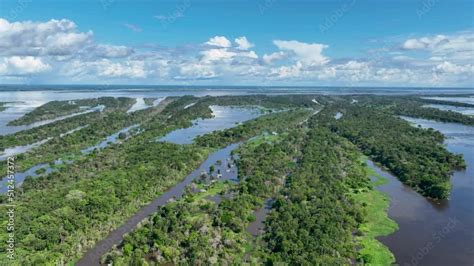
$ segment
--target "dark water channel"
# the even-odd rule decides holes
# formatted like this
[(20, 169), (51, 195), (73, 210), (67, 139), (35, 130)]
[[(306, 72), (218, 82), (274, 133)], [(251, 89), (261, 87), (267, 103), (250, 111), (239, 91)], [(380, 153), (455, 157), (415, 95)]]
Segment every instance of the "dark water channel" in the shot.
[(468, 169), (454, 172), (451, 180), (452, 186), (451, 194), (448, 200), (436, 201), (425, 198), (407, 186), (403, 185), (397, 178), (372, 164), (371, 165), (375, 170), (391, 182), (377, 188), (388, 194), (391, 200), (391, 204), (388, 211), (389, 216), (399, 224), (399, 230), (391, 235), (379, 238), (394, 254), (399, 265), (474, 265), (474, 127), (451, 123), (444, 123), (421, 119), (402, 117), (410, 122), (420, 125), (425, 128), (433, 128), (440, 131), (447, 137), (445, 144), (448, 150), (454, 153), (463, 154)]

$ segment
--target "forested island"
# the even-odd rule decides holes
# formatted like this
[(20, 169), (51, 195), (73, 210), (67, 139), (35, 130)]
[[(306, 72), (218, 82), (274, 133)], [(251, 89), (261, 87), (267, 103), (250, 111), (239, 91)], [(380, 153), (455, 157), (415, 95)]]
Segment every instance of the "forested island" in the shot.
[[(0, 246), (0, 262), (12, 265), (84, 265), (81, 258), (136, 213), (179, 183), (213, 153), (233, 144), (238, 145), (230, 158), (221, 158), (186, 186), (183, 196), (174, 198), (156, 210), (110, 249), (97, 254), (97, 264), (108, 265), (217, 264), (277, 264), (344, 265), (356, 264), (389, 265), (396, 262), (394, 256), (377, 238), (394, 232), (399, 226), (385, 214), (389, 204), (387, 197), (374, 188), (385, 181), (367, 165), (367, 160), (372, 160), (425, 197), (437, 200), (449, 198), (451, 173), (466, 166), (462, 156), (448, 151), (443, 144), (445, 137), (439, 131), (416, 127), (399, 117), (407, 116), (474, 126), (474, 117), (450, 111), (444, 111), (423, 106), (427, 104), (452, 103), (412, 96), (338, 95), (251, 95), (247, 96), (168, 97), (155, 105), (156, 98), (144, 98), (147, 108), (133, 112), (127, 112), (135, 102), (135, 98), (113, 97), (49, 102), (13, 121), (11, 125), (22, 125), (69, 115), (102, 105), (104, 109), (65, 118), (54, 122), (0, 137), (0, 151), (45, 140), (41, 145), (16, 156), (17, 171), (24, 171), (40, 164), (48, 164), (52, 169), (38, 171), (35, 176), (29, 176), (15, 190), (16, 256), (13, 262), (6, 257), (5, 246)], [(176, 129), (192, 128), (204, 119), (214, 119), (215, 115), (210, 107), (215, 106), (258, 108), (261, 112), (258, 117), (198, 136), (189, 144), (177, 144), (159, 140)], [(237, 180), (222, 180), (221, 165), (227, 170), (237, 171)], [(119, 138), (85, 153), (87, 148), (102, 142), (115, 132)], [(250, 232), (249, 228), (263, 218), (263, 228), (256, 233)], [(8, 219), (4, 203), (0, 217), (4, 227)], [(0, 231), (0, 239), (4, 244), (8, 238), (7, 231)], [(256, 217), (263, 208), (269, 208), (263, 217)], [(7, 195), (0, 195), (0, 202), (7, 203)], [(6, 177), (6, 164), (2, 164), (0, 169)], [(131, 131), (119, 131), (131, 127)]]

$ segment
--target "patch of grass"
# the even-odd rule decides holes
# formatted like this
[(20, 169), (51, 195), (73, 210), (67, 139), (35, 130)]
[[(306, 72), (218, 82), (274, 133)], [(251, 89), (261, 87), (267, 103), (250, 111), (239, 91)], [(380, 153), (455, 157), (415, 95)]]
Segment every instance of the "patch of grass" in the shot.
[(201, 200), (207, 197), (208, 196), (213, 196), (228, 189), (231, 185), (227, 182), (222, 182), (218, 181), (208, 186), (207, 186), (203, 184), (198, 184), (197, 187), (205, 190), (204, 192), (200, 192), (189, 195), (187, 197), (188, 202), (196, 201)]
[(374, 178), (376, 179), (371, 182), (371, 184), (374, 188), (375, 187), (386, 184), (388, 183), (388, 179), (385, 178), (380, 175), (376, 170), (372, 168), (367, 166), (367, 171), (369, 176)]
[(248, 145), (250, 145), (250, 147), (256, 147), (264, 143), (272, 143), (277, 142), (284, 138), (284, 137), (288, 135), (286, 132), (281, 134), (276, 135), (270, 134), (263, 134), (256, 137), (249, 141), (248, 140)]
[[(359, 228), (363, 235), (358, 237), (357, 240), (362, 248), (359, 251), (358, 260), (363, 261), (367, 265), (390, 265), (396, 262), (394, 256), (389, 249), (376, 239), (376, 237), (388, 235), (398, 230), (398, 224), (387, 216), (387, 211), (390, 202), (388, 196), (374, 189), (372, 189), (365, 192), (353, 194), (353, 198), (358, 202), (363, 204), (366, 215), (366, 222), (362, 223)], [(373, 187), (389, 182), (373, 169), (367, 166), (367, 174), (376, 178), (372, 183)]]

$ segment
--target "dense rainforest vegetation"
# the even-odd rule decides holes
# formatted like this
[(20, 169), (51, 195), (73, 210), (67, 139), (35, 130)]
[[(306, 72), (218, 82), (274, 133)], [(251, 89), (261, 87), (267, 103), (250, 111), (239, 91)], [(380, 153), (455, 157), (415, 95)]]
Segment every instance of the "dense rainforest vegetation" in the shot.
[(231, 143), (236, 143), (260, 134), (266, 131), (281, 132), (287, 130), (291, 124), (294, 126), (302, 122), (305, 118), (309, 116), (311, 112), (309, 110), (301, 109), (290, 110), (263, 116), (250, 121), (227, 130), (215, 132), (214, 134), (207, 134), (196, 138), (196, 143), (202, 146), (215, 148), (218, 147), (222, 147)]
[(401, 115), (427, 119), (443, 122), (450, 122), (459, 123), (467, 125), (474, 125), (474, 117), (461, 114), (461, 113), (453, 111), (447, 111), (425, 106), (427, 104), (441, 104), (449, 106), (474, 107), (474, 105), (445, 101), (425, 99), (418, 97), (399, 96), (395, 97), (377, 96), (370, 95), (372, 96), (362, 96), (356, 97), (361, 105), (368, 107), (382, 109), (390, 112), (396, 115)]
[(363, 222), (364, 216), (359, 205), (350, 198), (347, 194), (350, 188), (355, 189), (368, 186), (369, 181), (362, 167), (358, 163), (358, 158), (354, 148), (327, 130), (314, 127), (308, 132), (307, 140), (303, 149), (303, 154), (297, 170), (288, 180), (288, 185), (282, 195), (275, 200), (273, 212), (268, 216), (264, 239), (267, 243), (271, 262), (285, 262), (291, 264), (336, 265), (349, 264), (351, 258), (356, 257), (357, 251), (351, 234), (357, 230), (359, 224)]
[[(255, 219), (253, 213), (255, 209), (261, 208), (265, 199), (274, 196), (283, 185), (287, 174), (294, 168), (293, 158), (299, 150), (301, 139), (298, 134), (291, 133), (269, 142), (253, 141), (239, 149), (239, 184), (219, 182), (203, 186), (206, 190), (202, 192), (188, 192), (183, 199), (163, 206), (141, 227), (125, 238), (124, 242), (119, 249), (111, 251), (104, 259), (106, 263), (113, 263), (113, 265), (151, 265), (168, 263), (179, 264), (238, 264), (246, 262), (261, 263), (263, 258), (257, 254), (263, 254), (260, 248), (246, 230), (249, 223)], [(218, 204), (207, 197), (217, 194), (222, 199)]]
[[(12, 262), (5, 257), (5, 246), (0, 246), (0, 263), (7, 262), (12, 265), (61, 265), (75, 262), (87, 250), (152, 200), (177, 183), (206, 159), (211, 152), (233, 143), (242, 143), (235, 153), (237, 161), (239, 182), (196, 182), (197, 192), (189, 187), (184, 197), (160, 208), (116, 248), (103, 257), (103, 261), (116, 265), (199, 264), (282, 264), (344, 265), (356, 262), (387, 266), (394, 262), (392, 254), (374, 238), (391, 232), (397, 228), (386, 216), (387, 199), (374, 189), (362, 153), (388, 169), (404, 182), (430, 198), (446, 198), (449, 194), (449, 179), (453, 169), (465, 166), (462, 158), (447, 151), (442, 144), (444, 136), (436, 130), (416, 128), (398, 117), (404, 115), (467, 124), (472, 124), (471, 117), (452, 112), (423, 107), (430, 100), (417, 97), (356, 95), (344, 96), (283, 95), (279, 96), (252, 95), (248, 96), (194, 97), (168, 97), (157, 105), (131, 113), (126, 112), (136, 100), (128, 98), (110, 98), (104, 111), (79, 115), (41, 126), (0, 137), (0, 149), (33, 143), (48, 138), (53, 138), (41, 146), (17, 156), (17, 170), (23, 170), (39, 163), (49, 163), (60, 158), (73, 161), (48, 174), (40, 171), (40, 176), (26, 179), (21, 187), (16, 189), (16, 260)], [(197, 118), (212, 118), (211, 105), (240, 106), (259, 106), (266, 110), (261, 116), (223, 131), (216, 131), (197, 137), (192, 144), (180, 145), (156, 140), (175, 129), (193, 126)], [(43, 105), (43, 110), (30, 112), (30, 120), (64, 116), (78, 111), (60, 102)], [(131, 125), (139, 125), (134, 133), (121, 135), (119, 142), (85, 155), (83, 149), (103, 141), (105, 137)], [(271, 208), (262, 234), (255, 237), (248, 232), (248, 227), (256, 219), (255, 212), (264, 206), (264, 202), (270, 202)], [(1, 205), (0, 218), (3, 228), (7, 220), (5, 205)], [(5, 243), (8, 232), (0, 231), (0, 241)], [(152, 105), (156, 98), (145, 98), (146, 104)], [(6, 203), (6, 195), (1, 195), (0, 203)], [(6, 173), (6, 165), (1, 165), (0, 170)], [(338, 111), (343, 116), (334, 118)]]
[[(366, 263), (393, 263), (393, 256), (374, 239), (376, 234), (369, 236), (362, 226), (366, 224), (368, 197), (359, 197), (373, 192), (366, 166), (355, 146), (324, 128), (318, 127), (315, 119), (310, 119), (310, 129), (303, 126), (294, 129), (286, 127), (277, 134), (253, 138), (237, 150), (240, 183), (236, 184), (219, 182), (201, 186), (206, 189), (198, 192), (191, 190), (182, 199), (159, 208), (156, 214), (132, 233), (126, 236), (122, 244), (103, 257), (103, 264), (124, 265), (159, 265), (168, 263), (179, 264), (231, 264), (235, 263), (268, 264), (286, 263), (291, 264), (343, 265), (355, 260)], [(266, 223), (264, 234), (254, 238), (245, 229), (255, 218), (252, 213), (270, 199), (273, 199), (272, 208)], [(218, 145), (227, 135), (231, 140), (235, 129), (229, 129), (222, 132), (217, 132), (201, 138), (207, 147), (210, 140), (217, 140)], [(380, 195), (377, 200), (382, 201), (382, 208), (374, 211), (383, 214), (388, 206)], [(221, 202), (215, 202), (210, 196), (221, 197)], [(243, 124), (252, 127), (258, 119)], [(359, 232), (360, 238), (354, 239), (353, 232)], [(379, 220), (394, 228), (390, 221)]]
[[(191, 146), (181, 146), (173, 144), (150, 141), (158, 136), (170, 131), (200, 116), (201, 111), (208, 113), (210, 109), (200, 107), (185, 109), (167, 108), (153, 117), (149, 124), (145, 125), (146, 131), (120, 144), (114, 144), (105, 149), (80, 158), (60, 171), (36, 178), (26, 180), (16, 194), (16, 216), (17, 226), (16, 230), (18, 263), (22, 265), (32, 265), (55, 264), (73, 260), (88, 248), (97, 240), (105, 236), (109, 230), (122, 223), (125, 218), (133, 214), (140, 206), (149, 201), (156, 195), (177, 182), (204, 158), (208, 151)], [(1, 218), (2, 223), (7, 221), (6, 212), (2, 211)], [(1, 240), (6, 242), (5, 230), (0, 235)], [(174, 106), (180, 104), (178, 99)], [(6, 254), (2, 249), (2, 257)]]
[[(334, 105), (323, 110), (318, 117), (321, 124), (327, 127), (332, 131), (348, 139), (354, 143), (366, 154), (390, 170), (403, 182), (418, 190), (424, 195), (435, 198), (447, 198), (450, 190), (450, 175), (454, 169), (465, 167), (464, 161), (460, 155), (454, 155), (447, 151), (442, 144), (444, 138), (442, 134), (431, 129), (427, 130), (413, 127), (407, 122), (395, 116), (389, 111), (381, 110), (376, 107), (369, 107), (354, 105)], [(333, 117), (337, 111), (344, 113), (343, 118), (338, 120)]]
[(211, 104), (215, 104), (231, 106), (234, 105), (236, 106), (240, 105), (249, 106), (259, 106), (264, 108), (275, 109), (298, 108), (311, 108), (319, 106), (321, 103), (325, 103), (325, 97), (310, 95), (254, 95), (250, 96), (232, 96), (204, 97), (202, 100), (207, 103)]
[[(211, 113), (207, 104), (198, 103), (189, 108), (183, 109), (188, 103), (198, 100), (193, 97), (171, 98), (167, 106), (159, 112), (153, 107), (142, 112), (154, 112), (141, 126), (144, 131), (120, 144), (114, 144), (93, 154), (76, 157), (73, 163), (56, 172), (36, 178), (27, 178), (22, 186), (17, 190), (16, 201), (18, 227), (16, 237), (18, 241), (17, 252), (20, 264), (38, 265), (50, 263), (59, 263), (74, 260), (96, 241), (104, 237), (109, 230), (118, 226), (141, 206), (180, 180), (201, 162), (209, 152), (209, 148), (193, 145), (179, 145), (154, 141), (160, 136), (177, 128), (190, 126), (193, 120), (199, 117), (210, 117)], [(289, 119), (296, 121), (301, 113), (297, 113)], [(1, 212), (1, 221), (7, 221), (5, 212)], [(4, 241), (7, 236), (1, 232), (0, 237)]]

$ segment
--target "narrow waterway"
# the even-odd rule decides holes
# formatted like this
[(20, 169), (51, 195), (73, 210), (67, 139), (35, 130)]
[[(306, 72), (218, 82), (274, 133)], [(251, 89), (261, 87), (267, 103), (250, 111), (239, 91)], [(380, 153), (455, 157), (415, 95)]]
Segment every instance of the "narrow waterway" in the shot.
[(388, 212), (389, 217), (396, 221), (399, 225), (399, 230), (391, 235), (379, 238), (394, 254), (399, 265), (473, 265), (474, 261), (474, 127), (451, 123), (444, 123), (421, 119), (403, 117), (408, 121), (426, 128), (433, 128), (440, 131), (447, 137), (445, 143), (448, 150), (454, 153), (462, 154), (468, 166), (466, 170), (454, 172), (451, 180), (452, 188), (449, 200), (436, 201), (425, 198), (407, 186), (403, 185), (397, 178), (372, 164), (370, 165), (390, 182), (377, 188), (377, 189), (389, 195), (391, 202)]
[[(136, 214), (131, 217), (121, 226), (113, 231), (104, 239), (100, 241), (91, 249), (77, 262), (76, 266), (92, 266), (100, 264), (100, 258), (115, 245), (119, 245), (123, 240), (124, 235), (134, 230), (139, 223), (150, 215), (157, 211), (157, 207), (165, 205), (168, 201), (181, 198), (187, 185), (191, 184), (196, 178), (200, 176), (202, 172), (208, 172), (210, 165), (215, 165), (218, 160), (224, 162), (231, 156), (231, 152), (238, 147), (239, 144), (232, 144), (209, 155), (207, 159), (197, 168), (184, 178), (185, 179), (156, 198), (149, 204), (141, 208)], [(233, 172), (224, 172), (226, 176), (225, 179), (235, 179), (237, 176), (236, 168)]]
[[(15, 188), (21, 185), (27, 177), (36, 177), (43, 174), (47, 175), (55, 170), (55, 165), (56, 167), (65, 163), (68, 164), (73, 161), (64, 161), (58, 158), (53, 165), (45, 163), (38, 164), (34, 166), (23, 172), (19, 172), (15, 173), (15, 178), (14, 180), (15, 184)], [(119, 137), (120, 133), (127, 133), (127, 138), (131, 136), (130, 131), (139, 127), (139, 125), (132, 125), (106, 137), (106, 139), (96, 145), (91, 146), (80, 151), (84, 154), (88, 154), (92, 152), (97, 149), (101, 149), (105, 148), (110, 145), (116, 143), (120, 141)], [(8, 187), (9, 181), (5, 176), (0, 182), (0, 194), (4, 194), (8, 191)], [(32, 147), (26, 147), (31, 149)]]
[(140, 98), (136, 98), (136, 102), (135, 103), (127, 112), (127, 113), (131, 113), (136, 111), (146, 109), (152, 107), (152, 106), (146, 104), (143, 97), (138, 97)]
[(76, 116), (85, 114), (93, 112), (102, 112), (106, 106), (103, 105), (98, 105), (98, 106), (79, 112), (50, 119), (40, 121), (32, 123), (28, 125), (12, 126), (7, 125), (7, 123), (23, 116), (27, 112), (17, 110), (16, 107), (7, 108), (4, 112), (13, 114), (11, 116), (4, 116), (5, 120), (0, 120), (0, 135), (4, 135), (13, 134), (17, 132), (37, 127), (55, 122)]
[(52, 139), (53, 138), (49, 138), (30, 144), (21, 146), (17, 146), (9, 148), (7, 148), (2, 152), (0, 152), (0, 161), (4, 161), (7, 160), (8, 157), (24, 153), (32, 149), (40, 146), (48, 141)]
[(137, 124), (130, 126), (123, 129), (113, 134), (106, 137), (106, 139), (96, 145), (86, 148), (80, 151), (84, 154), (88, 154), (92, 152), (96, 149), (102, 149), (108, 146), (113, 143), (117, 143), (120, 139), (120, 134), (126, 134), (126, 138), (131, 137), (129, 136), (135, 134), (133, 133), (129, 133), (131, 130), (138, 129), (140, 125)]

